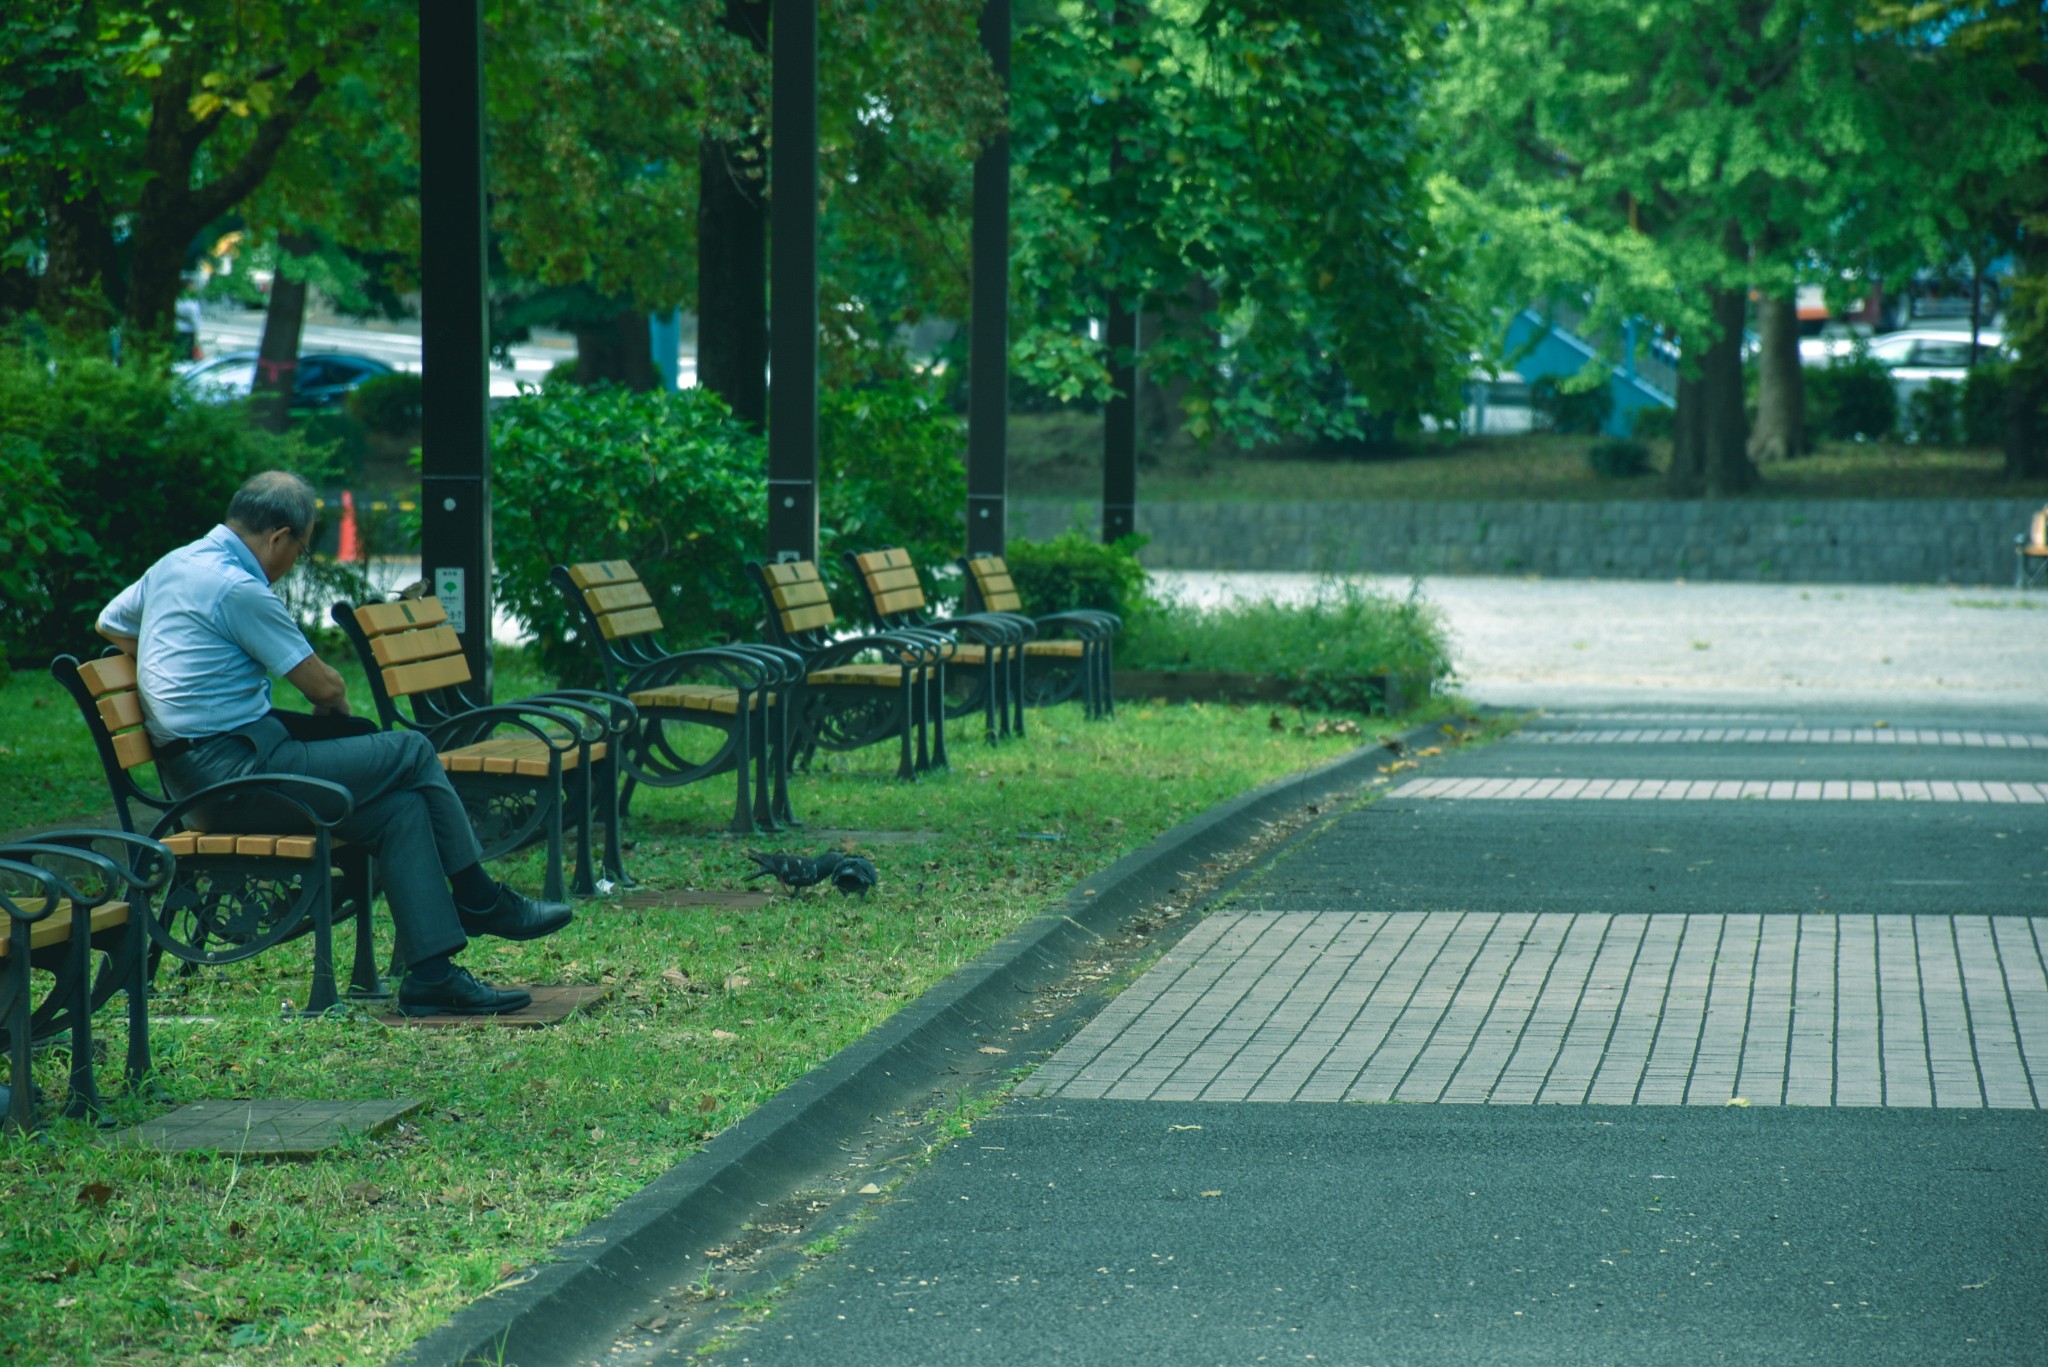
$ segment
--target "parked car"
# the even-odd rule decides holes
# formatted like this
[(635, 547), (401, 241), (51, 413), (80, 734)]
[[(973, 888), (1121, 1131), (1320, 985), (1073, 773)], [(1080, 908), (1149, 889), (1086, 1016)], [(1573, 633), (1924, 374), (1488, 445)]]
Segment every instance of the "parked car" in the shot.
[[(1827, 364), (1852, 354), (1859, 345), (1866, 346), (1869, 356), (1893, 372), (1897, 381), (1922, 385), (1930, 378), (1963, 379), (1970, 365), (1970, 334), (1968, 330), (1912, 328), (1867, 339), (1848, 334), (1801, 339), (1800, 348), (1803, 365)], [(1984, 328), (1977, 335), (1981, 360), (1998, 354), (2004, 345), (2003, 332)]]
[[(394, 373), (394, 366), (371, 357), (339, 352), (309, 352), (299, 355), (292, 402), (293, 408), (337, 408), (350, 390), (372, 378)], [(174, 367), (182, 380), (205, 402), (228, 402), (249, 397), (254, 385), (258, 352), (242, 350)]]

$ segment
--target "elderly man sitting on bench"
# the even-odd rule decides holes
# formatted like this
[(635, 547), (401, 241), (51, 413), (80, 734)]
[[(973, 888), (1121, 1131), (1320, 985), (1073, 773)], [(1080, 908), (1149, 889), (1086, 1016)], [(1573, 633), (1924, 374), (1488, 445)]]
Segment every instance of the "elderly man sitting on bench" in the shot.
[[(137, 659), (139, 691), (161, 778), (174, 797), (250, 773), (294, 774), (335, 782), (354, 796), (354, 813), (333, 831), (338, 838), (368, 847), (377, 860), (407, 971), (398, 992), (404, 1014), (499, 1014), (528, 1006), (531, 995), (486, 984), (451, 961), (474, 934), (533, 940), (563, 927), (573, 916), (567, 904), (536, 901), (489, 878), (474, 831), (427, 738), (418, 732), (378, 732), (352, 719), (342, 676), (317, 656), (273, 587), (306, 552), (317, 508), (313, 489), (296, 474), (275, 470), (254, 476), (234, 494), (223, 525), (163, 557), (105, 608), (97, 623), (100, 634)], [(275, 673), (297, 688), (313, 706), (312, 717), (272, 709), (269, 676)], [(242, 804), (232, 818), (244, 829), (260, 829), (261, 815)]]

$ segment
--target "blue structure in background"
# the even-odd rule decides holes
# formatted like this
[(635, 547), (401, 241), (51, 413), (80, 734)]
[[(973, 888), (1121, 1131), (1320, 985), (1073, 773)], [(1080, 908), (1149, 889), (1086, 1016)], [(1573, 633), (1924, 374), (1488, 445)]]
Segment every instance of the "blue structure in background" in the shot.
[(649, 316), (651, 358), (656, 371), (662, 378), (664, 389), (672, 391), (677, 388), (680, 376), (681, 312), (679, 307), (665, 315), (655, 314)]
[[(1614, 400), (1612, 412), (1602, 430), (1617, 437), (1631, 434), (1634, 412), (1649, 407), (1675, 408), (1676, 357), (1658, 340), (1638, 347), (1638, 325), (1632, 322), (1625, 331), (1622, 363), (1613, 365), (1609, 388)], [(1528, 383), (1548, 377), (1560, 380), (1579, 374), (1599, 351), (1565, 326), (1564, 320), (1530, 307), (1516, 314), (1508, 327), (1504, 357), (1514, 357), (1513, 367)]]

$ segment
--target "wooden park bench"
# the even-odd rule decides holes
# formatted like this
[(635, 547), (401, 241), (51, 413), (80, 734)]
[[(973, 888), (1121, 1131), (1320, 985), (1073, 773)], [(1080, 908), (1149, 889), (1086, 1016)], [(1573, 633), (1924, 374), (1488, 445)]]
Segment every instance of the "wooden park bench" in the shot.
[(946, 767), (943, 697), (944, 669), (954, 650), (953, 643), (933, 633), (898, 631), (838, 638), (836, 613), (815, 562), (782, 561), (772, 563), (750, 562), (747, 569), (764, 597), (771, 643), (795, 653), (803, 662), (804, 675), (791, 710), (793, 756), (806, 766), (818, 747), (844, 752), (896, 738), (899, 744), (898, 778), (909, 780), (929, 769)]
[(2024, 588), (2041, 580), (2048, 571), (2048, 505), (2033, 513), (2028, 531), (2014, 537), (2015, 565), (2015, 587)]
[[(484, 703), (469, 693), (472, 677), (462, 646), (438, 599), (431, 596), (358, 606), (338, 601), (330, 613), (359, 652), (382, 728), (416, 730), (426, 734), (470, 816), (486, 859), (501, 857), (537, 840), (545, 842), (544, 899), (564, 901), (565, 826), (573, 825), (577, 838), (576, 865), (566, 891), (588, 897), (598, 893), (593, 865), (594, 828), (601, 817), (605, 832), (602, 861), (607, 881), (627, 884), (620, 857), (616, 749), (637, 722), (625, 699), (579, 690), (563, 690), (504, 703)], [(411, 709), (408, 717), (397, 706), (402, 697)]]
[(1025, 700), (1037, 707), (1081, 698), (1088, 718), (1103, 718), (1113, 714), (1112, 640), (1121, 627), (1121, 619), (1111, 611), (1080, 609), (1029, 617), (1003, 557), (980, 553), (959, 560), (964, 572), (963, 601), (967, 612), (1013, 615), (1034, 629), (1023, 650), (1027, 661)]
[(7, 1104), (0, 1108), (0, 1128), (33, 1129), (34, 1103), (29, 1057), (34, 1042), (69, 1036), (70, 1056), (64, 1115), (90, 1117), (100, 1112), (91, 1017), (118, 992), (126, 995), (128, 1045), (124, 1070), (131, 1089), (139, 1086), (150, 1070), (147, 1006), (150, 896), (163, 890), (173, 876), (174, 860), (164, 845), (123, 831), (49, 831), (26, 841), (0, 844), (0, 1046), (7, 1056)]
[[(553, 567), (549, 575), (583, 623), (582, 634), (601, 660), (607, 690), (627, 697), (639, 712), (639, 725), (626, 742), (621, 759), (626, 777), (619, 804), (624, 813), (637, 784), (675, 788), (731, 771), (736, 775), (737, 793), (730, 829), (742, 833), (797, 825), (788, 798), (789, 749), (788, 702), (803, 673), (801, 658), (791, 651), (759, 644), (736, 644), (675, 652), (663, 643), (664, 624), (650, 592), (629, 561), (605, 561)], [(691, 756), (691, 738), (709, 732), (721, 738), (708, 755)]]
[[(333, 839), (330, 831), (353, 811), (349, 792), (335, 784), (296, 775), (251, 774), (173, 800), (158, 783), (144, 785), (137, 774), (155, 771), (152, 744), (143, 722), (133, 657), (114, 653), (86, 663), (66, 654), (53, 661), (52, 672), (75, 700), (93, 736), (122, 830), (158, 839), (177, 863), (145, 928), (152, 944), (150, 970), (164, 952), (191, 966), (237, 962), (310, 932), (314, 936), (313, 977), (306, 1010), (318, 1014), (339, 1002), (332, 962), (332, 927), (337, 914), (358, 919), (350, 995), (373, 998), (386, 995), (377, 972), (371, 921), (372, 873), (368, 851)], [(261, 803), (261, 819), (238, 825), (235, 808)]]
[(985, 716), (985, 738), (991, 742), (1023, 730), (1024, 645), (1033, 628), (1026, 619), (986, 613), (954, 617), (933, 616), (917, 570), (907, 550), (896, 547), (861, 553), (847, 552), (843, 557), (861, 591), (867, 618), (878, 631), (935, 631), (955, 644), (945, 667), (949, 684), (958, 679), (966, 685), (944, 703), (949, 721), (980, 710)]

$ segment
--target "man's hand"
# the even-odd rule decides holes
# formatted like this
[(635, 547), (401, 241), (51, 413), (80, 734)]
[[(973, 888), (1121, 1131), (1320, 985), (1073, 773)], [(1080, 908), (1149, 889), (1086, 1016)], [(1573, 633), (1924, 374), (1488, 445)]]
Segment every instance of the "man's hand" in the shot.
[(315, 655), (311, 655), (284, 675), (285, 680), (299, 690), (312, 705), (315, 714), (352, 715), (346, 692), (346, 685), (339, 673)]

